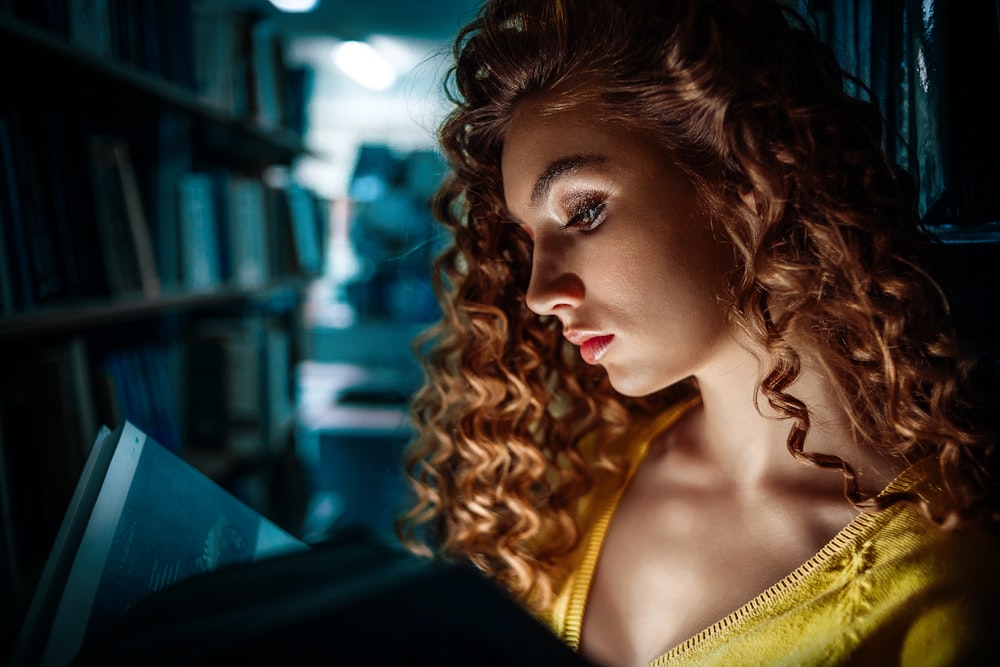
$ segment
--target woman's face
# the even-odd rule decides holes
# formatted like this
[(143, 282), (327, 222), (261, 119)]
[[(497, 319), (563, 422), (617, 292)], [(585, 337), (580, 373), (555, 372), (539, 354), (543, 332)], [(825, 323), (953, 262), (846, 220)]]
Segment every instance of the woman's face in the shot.
[(724, 292), (724, 275), (734, 264), (732, 247), (716, 241), (691, 181), (674, 165), (669, 154), (646, 137), (597, 122), (585, 108), (545, 117), (533, 112), (530, 102), (519, 106), (505, 138), (502, 167), (506, 206), (513, 221), (523, 226), (533, 240), (531, 276), (526, 298), (528, 307), (539, 315), (559, 318), (565, 338), (578, 346), (585, 362), (604, 366), (615, 389), (628, 396), (644, 396), (707, 369), (723, 348), (735, 344), (720, 297)]

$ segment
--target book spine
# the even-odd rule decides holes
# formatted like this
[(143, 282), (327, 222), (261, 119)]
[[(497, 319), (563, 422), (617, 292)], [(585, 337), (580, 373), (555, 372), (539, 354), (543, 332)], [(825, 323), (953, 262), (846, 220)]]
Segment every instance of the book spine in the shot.
[(7, 245), (13, 295), (12, 304), (16, 309), (27, 309), (33, 307), (35, 303), (32, 282), (30, 254), (21, 203), (21, 197), (15, 163), (9, 121), (0, 117), (0, 197), (0, 215), (5, 223), (2, 232), (7, 235), (6, 244)]
[(90, 139), (91, 176), (98, 234), (100, 240), (105, 269), (111, 293), (117, 295), (139, 292), (141, 288), (134, 256), (127, 251), (130, 245), (123, 197), (116, 171), (116, 163), (112, 139), (97, 136)]
[(103, 59), (111, 60), (112, 56), (112, 25), (110, 0), (67, 0), (67, 19), (69, 42)]
[(210, 175), (203, 173), (189, 173), (182, 176), (177, 185), (179, 233), (183, 281), (186, 288), (192, 290), (201, 290), (217, 287), (221, 282), (221, 272), (213, 182)]
[(137, 4), (140, 54), (140, 66), (149, 73), (167, 79), (169, 75), (164, 62), (163, 45), (161, 41), (161, 34), (159, 10), (159, 0), (136, 0)]
[(127, 143), (116, 137), (93, 136), (90, 143), (92, 178), (99, 233), (110, 284), (114, 294), (144, 294), (151, 297), (159, 293), (160, 285), (150, 238), (136, 179), (129, 157)]
[(156, 121), (156, 148), (150, 180), (150, 216), (151, 228), (155, 230), (156, 263), (163, 290), (175, 291), (183, 286), (181, 263), (182, 245), (180, 234), (180, 217), (178, 183), (191, 170), (192, 152), (190, 145), (191, 120), (171, 110), (162, 110)]
[[(188, 391), (192, 421), (195, 431), (191, 446), (224, 451), (237, 456), (255, 456), (261, 454), (266, 446), (268, 422), (266, 417), (272, 410), (268, 395), (268, 337), (263, 321), (258, 317), (208, 320), (199, 324), (189, 354), (191, 366), (188, 375), (192, 380)], [(194, 370), (209, 364), (213, 371), (212, 376), (216, 386), (212, 387)]]
[(199, 5), (194, 7), (191, 17), (193, 49), (193, 65), (197, 94), (208, 104), (233, 115), (240, 115), (245, 108), (243, 100), (247, 98), (245, 74), (246, 70), (241, 53), (242, 48), (245, 19), (242, 14), (223, 11), (219, 9)]
[(111, 419), (105, 419), (113, 426), (119, 426), (129, 419), (135, 419), (138, 412), (135, 393), (132, 388), (124, 357), (124, 349), (106, 354), (100, 363), (100, 371), (103, 377), (102, 381), (108, 393), (110, 413), (115, 416)]
[(78, 235), (83, 232), (81, 207), (70, 206), (74, 186), (69, 184), (64, 169), (64, 155), (71, 150), (68, 138), (61, 128), (57, 117), (52, 112), (45, 112), (42, 119), (41, 142), (41, 155), (46, 168), (46, 199), (50, 202), (54, 233), (62, 271), (65, 295), (70, 298), (88, 296), (94, 292), (92, 285), (92, 268), (88, 263), (86, 245)]
[(141, 20), (140, 12), (142, 4), (137, 0), (109, 0), (111, 9), (113, 59), (120, 63), (142, 67), (142, 51), (144, 47), (142, 43)]
[(283, 66), (281, 59), (281, 46), (275, 23), (265, 19), (254, 22), (250, 29), (250, 58), (252, 65), (250, 82), (253, 89), (252, 117), (261, 127), (274, 128), (281, 126), (284, 120), (281, 112), (283, 91), (280, 86), (279, 75)]
[(148, 344), (142, 348), (143, 363), (150, 392), (153, 412), (156, 416), (158, 440), (163, 446), (176, 453), (180, 453), (182, 445), (181, 430), (181, 420), (177, 404), (177, 388), (170, 376), (165, 351), (160, 345)]
[(264, 285), (269, 278), (268, 271), (269, 263), (266, 244), (264, 185), (259, 181), (250, 177), (234, 176), (229, 179), (228, 192), (228, 232), (233, 275), (233, 281), (238, 287), (253, 288)]
[(284, 90), (284, 106), (283, 115), (285, 128), (300, 138), (305, 138), (308, 122), (308, 103), (312, 95), (315, 75), (315, 71), (312, 67), (286, 65), (283, 72), (282, 83)]
[(6, 206), (9, 174), (4, 166), (5, 162), (4, 157), (7, 131), (5, 118), (0, 117), (0, 314), (12, 313), (16, 308), (15, 294), (16, 266), (16, 258), (12, 253), (13, 240), (8, 241), (8, 235), (12, 236), (13, 220)]
[(265, 408), (267, 443), (270, 449), (275, 450), (287, 434), (288, 428), (295, 416), (295, 401), (293, 384), (291, 337), (288, 330), (278, 327), (268, 327), (265, 339), (265, 363), (267, 371), (266, 394), (264, 398)]
[(42, 142), (41, 131), (35, 114), (25, 109), (11, 109), (8, 116), (15, 180), (20, 202), (20, 219), (27, 246), (32, 298), (33, 304), (44, 304), (60, 299), (64, 294), (63, 280), (50, 211), (50, 201), (44, 188), (46, 174), (41, 163)]
[(160, 282), (139, 186), (127, 144), (119, 141), (115, 146), (115, 154), (117, 170), (124, 199), (125, 211), (131, 234), (132, 250), (137, 258), (143, 292), (148, 296), (157, 296), (160, 291)]
[(194, 51), (198, 46), (193, 29), (193, 0), (157, 0), (158, 23), (161, 27), (160, 41), (164, 46), (164, 68), (168, 79), (183, 88), (192, 92), (197, 91), (197, 80)]
[(317, 204), (312, 194), (300, 186), (292, 184), (286, 190), (297, 261), (299, 271), (305, 275), (314, 276), (319, 274), (322, 268), (320, 234)]

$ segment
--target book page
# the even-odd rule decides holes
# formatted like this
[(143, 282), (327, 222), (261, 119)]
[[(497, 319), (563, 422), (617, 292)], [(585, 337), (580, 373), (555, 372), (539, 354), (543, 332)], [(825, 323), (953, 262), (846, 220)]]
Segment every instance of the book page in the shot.
[(68, 578), (47, 645), (42, 665), (66, 665), (86, 640), (105, 632), (111, 623), (136, 602), (179, 581), (232, 564), (251, 561), (307, 547), (127, 422), (123, 429)]

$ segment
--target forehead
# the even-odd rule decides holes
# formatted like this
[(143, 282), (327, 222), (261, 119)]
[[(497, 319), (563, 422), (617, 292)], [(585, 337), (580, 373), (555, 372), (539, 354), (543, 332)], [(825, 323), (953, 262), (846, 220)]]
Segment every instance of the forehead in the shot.
[(552, 172), (553, 165), (567, 165), (559, 174), (615, 168), (633, 160), (662, 160), (667, 152), (655, 147), (648, 137), (604, 121), (599, 115), (583, 105), (555, 112), (536, 102), (524, 102), (515, 110), (505, 135), (501, 164), (504, 194), (508, 207), (516, 208), (531, 201), (539, 179)]
[(564, 145), (567, 152), (574, 152), (586, 145), (594, 146), (613, 141), (613, 135), (622, 133), (611, 130), (595, 111), (585, 106), (578, 105), (570, 108), (556, 109), (542, 101), (529, 100), (519, 104), (515, 109), (505, 134), (502, 160), (506, 162), (526, 157), (532, 152), (557, 150)]

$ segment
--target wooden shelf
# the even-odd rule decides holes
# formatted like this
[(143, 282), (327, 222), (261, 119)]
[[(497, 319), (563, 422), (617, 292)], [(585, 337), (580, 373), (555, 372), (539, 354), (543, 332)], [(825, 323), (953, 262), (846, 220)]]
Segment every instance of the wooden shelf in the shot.
[(987, 243), (1000, 246), (1000, 222), (992, 222), (987, 224), (971, 226), (929, 226), (928, 231), (938, 240), (947, 244), (970, 244)]
[(281, 309), (294, 302), (304, 283), (303, 279), (291, 279), (254, 289), (220, 288), (215, 290), (192, 293), (164, 294), (152, 297), (141, 295), (132, 297), (84, 302), (67, 305), (54, 305), (0, 318), (0, 342), (32, 336), (79, 332), (83, 330), (143, 319), (170, 312), (189, 311), (249, 302), (260, 304), (262, 308)]

